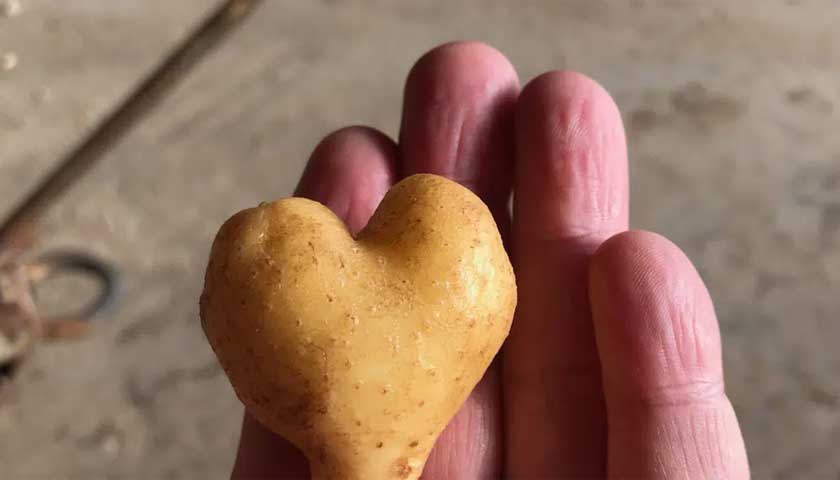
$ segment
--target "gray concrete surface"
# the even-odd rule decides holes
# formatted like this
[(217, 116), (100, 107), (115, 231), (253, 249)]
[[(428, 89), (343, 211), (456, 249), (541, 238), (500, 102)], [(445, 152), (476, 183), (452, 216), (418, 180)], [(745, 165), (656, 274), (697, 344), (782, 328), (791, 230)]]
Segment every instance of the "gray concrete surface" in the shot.
[[(419, 54), (440, 42), (464, 38), (487, 40), (509, 56), (524, 80), (552, 67), (583, 70), (612, 91), (625, 117), (630, 145), (634, 226), (665, 233), (688, 251), (711, 287), (723, 328), (728, 389), (743, 425), (755, 478), (837, 478), (840, 472), (835, 446), (840, 443), (840, 294), (840, 82), (840, 6), (830, 1), (529, 1), (519, 6), (503, 1), (358, 2), (269, 0), (258, 16), (190, 77), (161, 110), (110, 154), (108, 160), (52, 210), (44, 225), (41, 247), (68, 246), (86, 248), (116, 261), (124, 271), (125, 287), (121, 305), (89, 339), (41, 347), (24, 366), (15, 383), (0, 396), (0, 478), (223, 478), (231, 467), (241, 409), (204, 340), (197, 322), (197, 300), (209, 242), (221, 221), (236, 209), (289, 193), (310, 150), (324, 133), (350, 123), (365, 123), (396, 134), (403, 77)], [(15, 52), (16, 68), (0, 72), (0, 210), (6, 209), (209, 9), (212, 0), (23, 0), (22, 15), (0, 19), (0, 52)]]

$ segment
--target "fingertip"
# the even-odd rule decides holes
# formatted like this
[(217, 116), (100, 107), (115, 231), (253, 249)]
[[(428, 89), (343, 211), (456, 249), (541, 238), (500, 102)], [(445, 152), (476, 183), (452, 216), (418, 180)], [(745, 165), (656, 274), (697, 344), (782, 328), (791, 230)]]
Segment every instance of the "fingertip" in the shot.
[[(434, 87), (433, 83), (427, 82), (441, 75), (453, 75), (452, 80), (467, 80), (454, 85), (463, 93), (482, 93), (483, 89), (506, 88), (514, 85), (518, 87), (518, 77), (514, 67), (504, 54), (488, 44), (477, 41), (453, 41), (434, 48), (420, 57), (409, 72), (406, 82), (407, 92), (415, 88), (423, 90), (427, 87)], [(461, 69), (462, 66), (469, 69)]]
[(690, 262), (680, 249), (672, 242), (663, 236), (653, 232), (638, 230), (631, 230), (616, 234), (604, 241), (594, 253), (590, 262), (590, 271), (591, 277), (599, 281), (624, 281), (629, 277), (635, 276), (640, 272), (650, 272), (653, 268), (651, 263), (662, 263), (666, 257), (676, 266), (683, 268), (687, 263), (690, 267)]
[(569, 71), (551, 71), (536, 77), (524, 87), (517, 103), (516, 118), (516, 215), (524, 220), (518, 224), (524, 235), (553, 238), (595, 235), (603, 238), (627, 227), (629, 206), (628, 171), (625, 133), (619, 109), (608, 92), (594, 80), (580, 73)]
[(682, 396), (722, 395), (722, 375), (719, 330), (711, 300), (701, 278), (691, 262), (681, 249), (663, 236), (646, 231), (630, 231), (615, 235), (601, 245), (590, 260), (589, 288), (597, 341), (604, 371), (605, 388), (623, 397), (630, 397), (643, 402), (669, 401)]
[(386, 192), (396, 182), (397, 172), (397, 146), (387, 135), (369, 127), (359, 126), (351, 126), (335, 131), (324, 138), (313, 151), (295, 193), (296, 195), (316, 200), (332, 209), (338, 216), (344, 219), (351, 231), (355, 232), (363, 228)]
[[(587, 140), (583, 145), (593, 145), (593, 140), (608, 141), (617, 147), (625, 145), (624, 129), (619, 109), (609, 92), (595, 80), (579, 72), (555, 70), (544, 73), (533, 79), (522, 89), (517, 106), (516, 117), (518, 135), (532, 140), (541, 138), (545, 141), (556, 140), (551, 136), (561, 133), (563, 137), (573, 140)], [(600, 139), (588, 139), (587, 135), (594, 131), (606, 138)], [(554, 121), (548, 127), (535, 129), (548, 120)], [(540, 156), (536, 159), (553, 161), (549, 156)]]
[(608, 414), (609, 437), (608, 470), (614, 477), (667, 478), (684, 475), (694, 478), (749, 478), (748, 463), (737, 419), (724, 391), (719, 331), (711, 301), (699, 275), (685, 254), (665, 237), (648, 232), (632, 231), (619, 234), (604, 242), (590, 262), (590, 295)]
[(510, 193), (513, 152), (513, 116), (519, 89), (518, 76), (512, 64), (501, 52), (481, 42), (462, 41), (444, 44), (433, 49), (421, 57), (412, 68), (406, 80), (402, 121), (400, 132), (400, 146), (405, 176), (420, 173), (432, 173), (444, 176), (463, 184), (481, 196), (487, 203), (503, 205)]
[(689, 282), (692, 287), (704, 287), (693, 264), (678, 246), (662, 235), (652, 232), (640, 230), (631, 230), (616, 234), (602, 242), (592, 256), (589, 267), (590, 277), (595, 294), (605, 293), (610, 295), (639, 288), (656, 291), (671, 289)]
[[(548, 109), (568, 105), (575, 102), (588, 103), (593, 102), (606, 109), (605, 113), (614, 115), (619, 114), (618, 108), (608, 91), (595, 80), (580, 72), (564, 70), (554, 70), (542, 74), (529, 81), (522, 90), (517, 111), (519, 115), (526, 116), (543, 113)], [(573, 113), (574, 109), (564, 108), (563, 111)]]

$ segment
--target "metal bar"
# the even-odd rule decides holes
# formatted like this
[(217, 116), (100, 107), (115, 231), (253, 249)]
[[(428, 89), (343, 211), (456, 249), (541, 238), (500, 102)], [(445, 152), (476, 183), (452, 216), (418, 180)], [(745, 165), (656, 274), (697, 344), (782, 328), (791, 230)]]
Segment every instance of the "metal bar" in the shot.
[(104, 119), (92, 133), (64, 158), (59, 164), (13, 211), (0, 226), (0, 245), (12, 238), (16, 229), (37, 220), (52, 202), (85, 173), (126, 134), (140, 120), (157, 106), (169, 91), (205, 56), (212, 50), (264, 0), (227, 0), (211, 14), (153, 71), (139, 84), (120, 106)]

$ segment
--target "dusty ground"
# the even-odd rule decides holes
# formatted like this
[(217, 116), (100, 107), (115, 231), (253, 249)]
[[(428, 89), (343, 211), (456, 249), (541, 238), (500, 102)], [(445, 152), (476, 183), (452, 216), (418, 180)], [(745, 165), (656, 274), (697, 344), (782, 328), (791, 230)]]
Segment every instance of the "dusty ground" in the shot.
[[(241, 410), (203, 338), (197, 322), (197, 297), (210, 240), (220, 222), (234, 210), (290, 191), (312, 146), (327, 132), (350, 123), (366, 123), (396, 134), (403, 77), (416, 57), (439, 42), (462, 38), (484, 39), (509, 55), (524, 80), (550, 68), (571, 68), (590, 74), (611, 89), (626, 118), (632, 162), (633, 225), (670, 235), (697, 262), (715, 297), (724, 334), (727, 386), (744, 428), (755, 478), (838, 478), (840, 458), (833, 453), (840, 440), (840, 294), (840, 159), (839, 112), (840, 7), (829, 1), (535, 1), (518, 8), (505, 1), (432, 2), (397, 7), (394, 2), (270, 1), (231, 42), (197, 70), (160, 111), (115, 149), (104, 163), (51, 212), (45, 224), (43, 245), (89, 248), (121, 265), (125, 282), (121, 305), (91, 337), (81, 342), (41, 347), (0, 400), (0, 478), (223, 478), (231, 466)], [(17, 67), (0, 73), (0, 211), (7, 208), (212, 6), (212, 0), (75, 1), (23, 0), (23, 14), (0, 20), (0, 52), (15, 52)]]

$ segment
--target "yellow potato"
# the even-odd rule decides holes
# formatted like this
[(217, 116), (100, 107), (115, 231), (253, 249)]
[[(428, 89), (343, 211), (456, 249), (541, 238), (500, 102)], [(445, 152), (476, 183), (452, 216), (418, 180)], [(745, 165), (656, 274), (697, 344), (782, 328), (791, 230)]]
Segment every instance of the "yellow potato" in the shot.
[(320, 203), (300, 198), (289, 198), (240, 212), (224, 223), (213, 245), (201, 302), (202, 327), (240, 399), (257, 419), (298, 446), (307, 456), (315, 479), (417, 479), (436, 440), (483, 374), (509, 332), (516, 301), (515, 278), (493, 218), (481, 200), (463, 186), (434, 175), (414, 175), (391, 188), (367, 227), (354, 240), (341, 220)]

